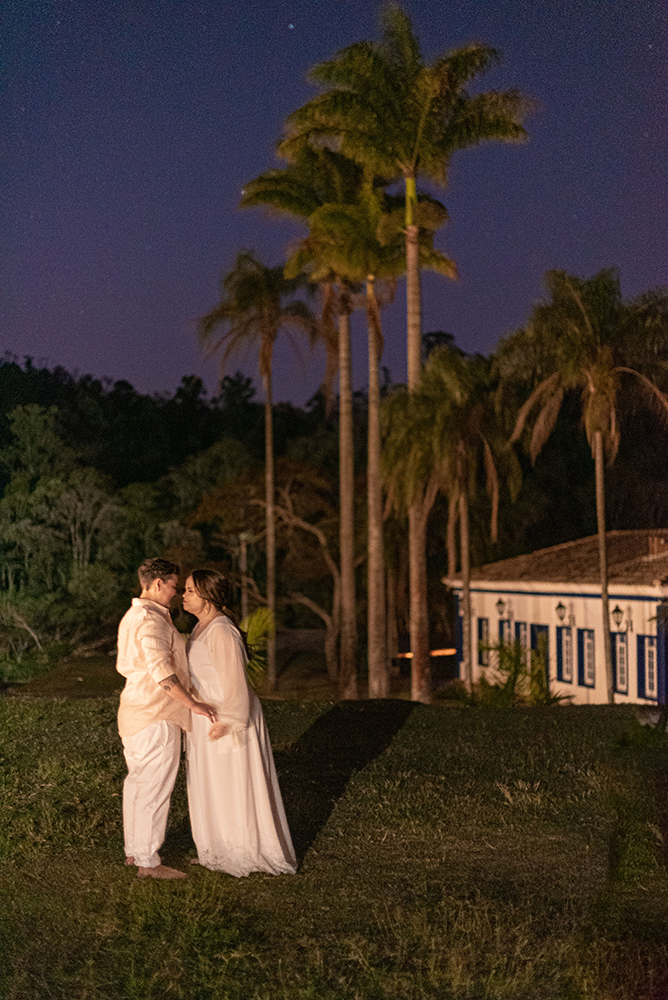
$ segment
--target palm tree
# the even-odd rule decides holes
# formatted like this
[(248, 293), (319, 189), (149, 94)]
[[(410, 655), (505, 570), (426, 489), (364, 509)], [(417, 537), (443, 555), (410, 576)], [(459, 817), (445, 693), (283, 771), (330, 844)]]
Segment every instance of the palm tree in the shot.
[[(420, 377), (421, 326), (418, 177), (423, 176), (445, 187), (452, 153), (487, 140), (519, 141), (527, 137), (521, 123), (531, 104), (516, 91), (492, 91), (470, 96), (466, 88), (470, 81), (497, 61), (498, 53), (486, 44), (472, 44), (455, 50), (425, 65), (409, 17), (393, 2), (384, 8), (382, 42), (357, 42), (311, 70), (311, 79), (327, 89), (288, 117), (280, 150), (286, 157), (302, 147), (305, 137), (314, 145), (329, 144), (362, 163), (368, 171), (389, 180), (403, 179), (405, 194), (405, 244), (406, 250), (408, 390), (415, 391)], [(419, 511), (409, 509), (409, 535), (411, 574), (411, 642), (414, 660), (420, 661), (420, 671), (428, 671), (428, 637), (423, 610), (417, 606), (419, 584), (414, 572), (423, 557), (416, 549), (420, 526)]]
[[(322, 290), (321, 333), (327, 352), (325, 387), (327, 395), (337, 369), (339, 373), (339, 431), (340, 567), (341, 579), (339, 692), (342, 698), (354, 698), (358, 695), (355, 656), (357, 642), (355, 588), (354, 527), (354, 480), (350, 316), (352, 311), (350, 288), (325, 259), (315, 268), (311, 267), (310, 281), (319, 284)], [(324, 205), (355, 198), (363, 176), (363, 170), (350, 159), (329, 150), (314, 151), (303, 142), (295, 154), (295, 161), (285, 168), (267, 171), (245, 186), (241, 203), (245, 207), (263, 205), (297, 218), (307, 224), (314, 211)], [(294, 279), (313, 258), (307, 237), (291, 260), (290, 275)]]
[[(272, 387), (272, 365), (275, 340), (282, 327), (295, 328), (306, 332), (313, 343), (317, 330), (315, 320), (305, 303), (293, 297), (304, 283), (302, 278), (285, 279), (283, 266), (271, 268), (264, 265), (248, 249), (239, 253), (232, 268), (222, 279), (220, 302), (198, 322), (199, 341), (213, 352), (222, 349), (221, 371), (232, 352), (248, 342), (259, 344), (259, 368), (265, 396), (265, 471), (266, 505), (267, 593), (267, 604), (275, 621), (276, 583), (276, 561)], [(275, 631), (272, 627), (267, 650), (267, 672), (269, 687), (274, 689), (276, 681), (276, 662)]]
[[(416, 567), (421, 614), (427, 618), (426, 534), (429, 514), (440, 491), (448, 493), (450, 517), (448, 528), (453, 531), (458, 518), (460, 526), (464, 627), (463, 659), (467, 685), (472, 683), (471, 650), (471, 617), (469, 573), (469, 505), (476, 495), (479, 470), (482, 465), (491, 502), (490, 535), (496, 541), (499, 497), (499, 480), (495, 455), (502, 453), (502, 437), (493, 417), (487, 363), (480, 357), (468, 357), (452, 347), (441, 347), (432, 352), (414, 393), (401, 392), (387, 400), (384, 416), (387, 434), (384, 455), (385, 473), (395, 506), (414, 507), (419, 532), (416, 550), (425, 554)], [(423, 701), (431, 700), (430, 670), (416, 669), (414, 655), (412, 661), (412, 699)]]
[[(393, 203), (368, 177), (355, 203), (324, 205), (310, 217), (310, 235), (301, 252), (301, 256), (323, 258), (339, 274), (351, 283), (365, 283), (368, 338), (369, 372), (367, 491), (368, 525), (368, 656), (370, 697), (386, 697), (389, 691), (387, 666), (382, 501), (379, 367), (383, 344), (379, 303), (376, 288), (378, 279), (393, 280), (403, 273), (405, 260), (401, 227), (397, 225)], [(426, 266), (452, 277), (455, 272), (454, 263), (433, 248), (433, 226), (432, 230), (424, 230), (420, 244), (421, 260)], [(440, 221), (445, 211), (437, 202), (426, 199), (431, 215)]]
[(605, 666), (609, 702), (614, 703), (614, 681), (611, 655), (606, 542), (604, 466), (614, 463), (620, 442), (619, 399), (623, 385), (635, 383), (645, 401), (668, 425), (668, 399), (651, 380), (659, 369), (656, 351), (649, 332), (622, 303), (618, 276), (613, 270), (603, 270), (589, 280), (575, 278), (561, 271), (547, 272), (545, 282), (552, 300), (535, 306), (528, 327), (503, 340), (496, 355), (501, 379), (507, 382), (532, 379), (535, 387), (520, 410), (510, 440), (511, 444), (519, 439), (531, 415), (537, 413), (529, 443), (530, 456), (534, 462), (554, 428), (565, 394), (575, 392), (580, 394), (583, 424), (595, 464), (596, 504)]
[[(420, 383), (420, 394), (424, 404), (433, 415), (434, 433), (441, 456), (443, 478), (449, 497), (448, 535), (452, 536), (459, 520), (462, 585), (463, 625), (463, 658), (465, 681), (470, 691), (473, 683), (471, 622), (469, 509), (478, 492), (478, 480), (482, 471), (491, 506), (490, 523), (490, 539), (494, 544), (498, 537), (498, 517), (500, 489), (499, 468), (501, 463), (512, 499), (516, 496), (520, 485), (520, 468), (514, 454), (507, 452), (505, 439), (495, 414), (490, 386), (490, 365), (482, 356), (468, 356), (452, 346), (441, 346), (433, 351), (423, 371)], [(454, 569), (452, 556), (449, 552), (449, 576)]]
[[(411, 651), (411, 699), (428, 703), (432, 699), (428, 635), (426, 539), (428, 517), (440, 489), (444, 488), (445, 482), (441, 465), (435, 459), (435, 451), (433, 437), (433, 414), (424, 406), (418, 392), (410, 393), (403, 389), (393, 393), (384, 400), (381, 410), (384, 442), (383, 453), (383, 476), (391, 506), (399, 513), (413, 512), (413, 537), (409, 542), (409, 572)], [(414, 641), (416, 634), (425, 636), (425, 655), (416, 656)]]
[(387, 697), (389, 690), (386, 643), (382, 510), (382, 486), (380, 472), (380, 457), (381, 443), (379, 418), (380, 390), (378, 373), (383, 344), (379, 303), (376, 288), (377, 278), (393, 278), (403, 271), (403, 261), (395, 243), (380, 244), (376, 234), (383, 211), (383, 197), (370, 180), (364, 185), (355, 202), (350, 204), (327, 203), (313, 213), (309, 221), (310, 235), (296, 256), (295, 265), (324, 261), (344, 280), (352, 284), (365, 283), (369, 366), (367, 475), (368, 670), (370, 697)]

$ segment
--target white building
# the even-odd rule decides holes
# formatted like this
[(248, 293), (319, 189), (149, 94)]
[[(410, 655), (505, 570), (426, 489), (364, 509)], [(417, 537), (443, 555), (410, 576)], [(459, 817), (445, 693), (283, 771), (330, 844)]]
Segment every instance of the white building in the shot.
[[(607, 703), (597, 535), (475, 568), (471, 573), (472, 637), (474, 682), (494, 663), (488, 646), (517, 640), (527, 648), (546, 648), (550, 691), (568, 696), (574, 704)], [(666, 621), (659, 610), (668, 603), (668, 531), (651, 530), (610, 531), (607, 535), (611, 645), (616, 702), (661, 703), (666, 702)], [(461, 676), (462, 638), (461, 579), (444, 579), (459, 600), (458, 649)]]

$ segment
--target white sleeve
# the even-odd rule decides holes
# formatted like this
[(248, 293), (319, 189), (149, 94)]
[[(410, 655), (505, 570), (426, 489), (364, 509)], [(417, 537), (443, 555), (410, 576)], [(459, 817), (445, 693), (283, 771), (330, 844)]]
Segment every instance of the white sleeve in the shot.
[(216, 706), (219, 713), (217, 722), (231, 725), (230, 732), (239, 731), (248, 727), (250, 710), (249, 691), (246, 676), (246, 654), (242, 639), (237, 629), (229, 621), (213, 622), (206, 637), (214, 667), (218, 676), (222, 695), (221, 704)]
[(158, 620), (155, 615), (146, 615), (139, 625), (136, 632), (136, 641), (143, 654), (143, 658), (147, 671), (157, 684), (177, 673), (173, 645), (173, 638), (170, 627), (164, 621)]

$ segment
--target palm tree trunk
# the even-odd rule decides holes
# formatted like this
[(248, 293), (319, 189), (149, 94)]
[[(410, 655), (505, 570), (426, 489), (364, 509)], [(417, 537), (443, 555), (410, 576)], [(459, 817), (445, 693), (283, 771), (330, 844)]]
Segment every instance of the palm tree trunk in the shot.
[(612, 666), (607, 563), (605, 509), (605, 492), (603, 442), (601, 432), (597, 431), (594, 435), (594, 447), (596, 490), (596, 503), (601, 593), (602, 631), (604, 647), (604, 660), (608, 702), (614, 705), (614, 678)]
[(380, 468), (381, 450), (380, 420), (379, 416), (380, 394), (378, 371), (380, 359), (380, 321), (373, 279), (370, 275), (367, 281), (368, 351), (369, 359), (367, 486), (368, 524), (368, 692), (370, 698), (387, 698), (389, 691), (389, 681), (386, 646), (386, 624), (381, 476)]
[(386, 650), (388, 661), (393, 666), (389, 669), (391, 674), (395, 674), (394, 663), (398, 656), (399, 649), (398, 644), (397, 599), (397, 575), (394, 567), (388, 562), (386, 566)]
[(357, 636), (356, 631), (355, 584), (354, 571), (354, 478), (350, 325), (350, 311), (347, 292), (341, 287), (339, 293), (339, 437), (340, 489), (340, 551), (341, 597), (339, 695), (343, 699), (357, 698), (357, 682), (355, 658)]
[(448, 516), (446, 540), (447, 547), (448, 569), (448, 577), (453, 578), (456, 573), (457, 556), (456, 543), (457, 512), (459, 504), (459, 497), (457, 491), (453, 489), (450, 494), (448, 504)]
[(267, 646), (267, 683), (270, 691), (275, 690), (277, 678), (276, 657), (275, 611), (276, 605), (276, 548), (274, 500), (275, 496), (274, 475), (272, 386), (271, 373), (262, 376), (265, 396), (265, 474), (266, 500), (266, 541), (267, 605), (271, 615), (271, 623)]
[[(409, 507), (410, 625), (412, 661), (411, 666), (413, 700), (431, 701), (431, 690), (426, 576), (426, 521), (423, 528), (419, 505)], [(421, 368), (421, 306), (418, 246), (418, 228), (415, 222), (415, 208), (417, 201), (415, 177), (405, 177), (406, 232), (407, 358), (408, 391), (414, 393), (419, 383)]]
[(405, 179), (406, 227), (406, 286), (407, 308), (407, 384), (410, 392), (415, 390), (419, 382), (421, 370), (421, 296), (418, 245), (418, 227), (415, 223), (415, 207), (417, 203), (416, 182), (414, 177)]
[(411, 699), (429, 704), (432, 699), (429, 646), (427, 591), (426, 532), (428, 518), (416, 503), (409, 511), (409, 577), (410, 599), (410, 634), (412, 658), (411, 663)]
[(469, 533), (468, 504), (465, 489), (459, 493), (460, 519), (460, 534), (463, 617), (462, 652), (464, 678), (467, 690), (472, 692), (473, 682), (472, 631), (472, 616), (470, 586), (470, 556)]

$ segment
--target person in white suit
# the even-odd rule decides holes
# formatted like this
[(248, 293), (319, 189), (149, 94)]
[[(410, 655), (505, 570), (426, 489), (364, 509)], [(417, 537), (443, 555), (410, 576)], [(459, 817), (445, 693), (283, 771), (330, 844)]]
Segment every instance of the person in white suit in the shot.
[(191, 730), (191, 713), (203, 717), (212, 723), (216, 720), (216, 708), (190, 696), (189, 676), (184, 641), (172, 623), (169, 608), (177, 589), (179, 567), (163, 558), (147, 559), (139, 568), (138, 575), (142, 590), (139, 598), (135, 598), (119, 625), (117, 671), (126, 678), (118, 713), (118, 724), (128, 771), (123, 788), (123, 813), (126, 865), (136, 865), (139, 878), (177, 879), (186, 877), (184, 873), (162, 864), (158, 852), (164, 840), (170, 802), (180, 760), (181, 732)]

